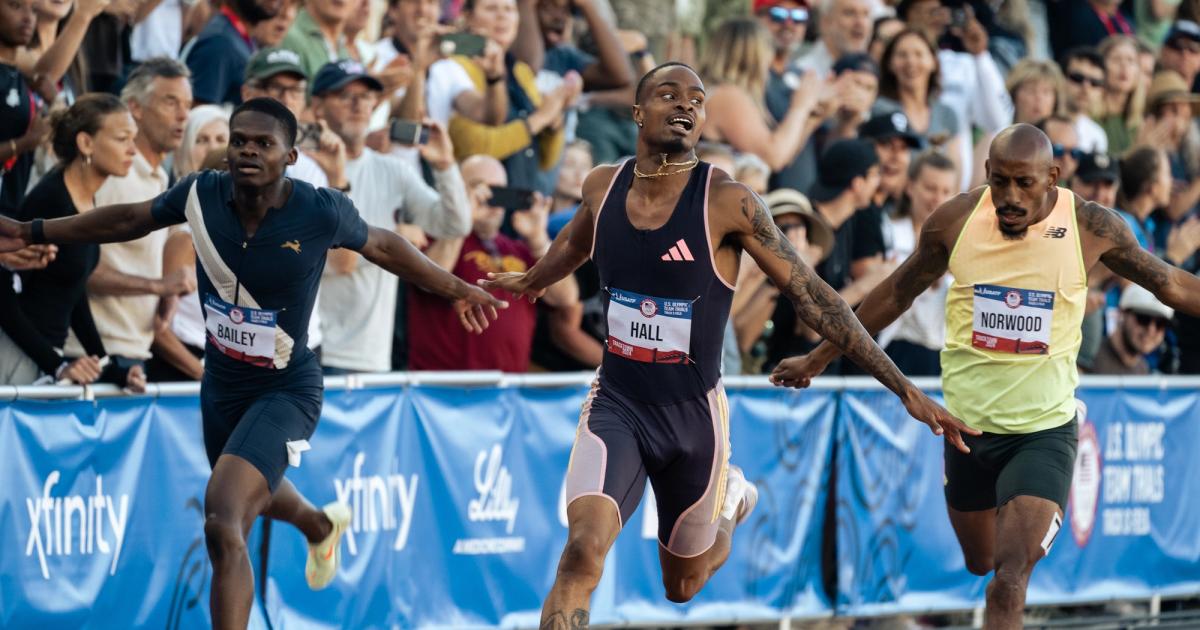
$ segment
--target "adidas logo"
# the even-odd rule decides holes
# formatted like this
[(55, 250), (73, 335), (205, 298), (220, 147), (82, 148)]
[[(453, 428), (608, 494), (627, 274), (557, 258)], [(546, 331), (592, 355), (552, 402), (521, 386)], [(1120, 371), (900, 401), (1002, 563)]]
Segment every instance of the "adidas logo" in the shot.
[(694, 261), (694, 258), (687, 245), (683, 239), (679, 239), (676, 244), (669, 249), (667, 253), (662, 255), (661, 260), (666, 261)]

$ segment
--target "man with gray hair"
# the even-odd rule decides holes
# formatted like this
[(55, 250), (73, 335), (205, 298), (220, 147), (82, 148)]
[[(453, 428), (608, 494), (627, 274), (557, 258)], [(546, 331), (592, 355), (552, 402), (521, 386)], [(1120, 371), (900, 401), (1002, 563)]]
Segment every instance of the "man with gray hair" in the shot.
[[(118, 363), (140, 363), (150, 358), (156, 317), (167, 317), (179, 296), (197, 290), (194, 269), (183, 269), (163, 278), (163, 252), (167, 237), (167, 230), (158, 230), (136, 240), (102, 245), (99, 263), (88, 282), (89, 300), (92, 312), (106, 349)], [(168, 175), (162, 164), (166, 156), (181, 144), (192, 99), (189, 70), (181, 62), (165, 57), (148, 59), (131, 74), (121, 93), (138, 128), (132, 167), (125, 177), (110, 177), (95, 194), (96, 206), (147, 201), (168, 189)]]
[(798, 62), (797, 66), (803, 70), (812, 70), (823, 76), (829, 75), (835, 63), (844, 55), (867, 52), (872, 34), (872, 17), (879, 5), (878, 0), (822, 0), (819, 9), (820, 40)]

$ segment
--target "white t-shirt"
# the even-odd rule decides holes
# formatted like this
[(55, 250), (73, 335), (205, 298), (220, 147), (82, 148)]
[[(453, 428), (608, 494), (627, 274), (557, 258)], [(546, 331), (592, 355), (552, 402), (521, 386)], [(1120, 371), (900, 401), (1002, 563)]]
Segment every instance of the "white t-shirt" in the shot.
[[(951, 276), (946, 274), (925, 291), (915, 298), (911, 307), (900, 316), (895, 322), (880, 333), (878, 343), (880, 347), (885, 347), (895, 340), (903, 340), (933, 350), (942, 350), (945, 340), (945, 305)], [(900, 260), (907, 259), (915, 250), (917, 239), (911, 217), (906, 216), (892, 219), (890, 224), (895, 256)]]
[(1106, 133), (1101, 126), (1085, 114), (1080, 114), (1075, 117), (1074, 127), (1078, 137), (1078, 148), (1083, 151), (1091, 153), (1108, 153), (1108, 141)]
[(142, 62), (155, 57), (163, 56), (174, 59), (179, 59), (182, 37), (184, 4), (179, 0), (161, 0), (159, 4), (140, 22), (134, 26), (130, 37), (131, 57), (134, 62)]
[[(317, 188), (329, 187), (328, 177), (315, 160), (302, 151), (298, 151), (297, 162), (286, 169), (286, 176), (305, 182)], [(306, 345), (311, 349), (315, 349), (322, 345), (323, 339), (322, 327), (318, 310), (314, 309), (311, 316), (308, 328), (308, 336)]]
[[(457, 167), (435, 173), (436, 190), (424, 183), (419, 173), (405, 161), (364, 148), (362, 156), (347, 162), (347, 177), (351, 186), (350, 197), (368, 225), (394, 230), (398, 213), (402, 222), (418, 224), (433, 238), (456, 238), (466, 236), (470, 229), (470, 208), (464, 184)], [(317, 310), (321, 312), (326, 342), (322, 354), (322, 365), (363, 372), (389, 371), (390, 367), (398, 281), (396, 276), (361, 258), (352, 272), (341, 275), (326, 265)]]
[(430, 68), (426, 86), (426, 93), (427, 115), (431, 118), (444, 126), (448, 125), (449, 120), (454, 111), (453, 106), (455, 101), (462, 92), (476, 89), (467, 71), (457, 62), (452, 59), (443, 59), (434, 63)]

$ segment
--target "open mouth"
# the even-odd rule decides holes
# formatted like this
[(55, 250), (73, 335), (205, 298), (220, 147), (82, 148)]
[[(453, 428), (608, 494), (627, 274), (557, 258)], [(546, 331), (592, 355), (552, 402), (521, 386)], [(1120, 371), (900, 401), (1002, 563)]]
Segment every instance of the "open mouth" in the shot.
[(667, 123), (668, 127), (678, 129), (686, 133), (691, 131), (694, 128), (695, 124), (693, 119), (687, 116), (677, 115), (668, 119)]
[(247, 175), (256, 174), (262, 171), (260, 166), (253, 164), (242, 163), (236, 165), (235, 170), (237, 173)]

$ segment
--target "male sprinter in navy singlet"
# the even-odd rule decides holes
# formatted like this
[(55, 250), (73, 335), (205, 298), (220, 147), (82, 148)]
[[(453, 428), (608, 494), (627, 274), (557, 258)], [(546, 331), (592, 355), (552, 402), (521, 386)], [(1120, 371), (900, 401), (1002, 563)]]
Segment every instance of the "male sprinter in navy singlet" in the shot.
[(244, 539), (260, 514), (295, 524), (310, 542), (306, 577), (312, 589), (324, 588), (334, 577), (340, 556), (340, 536), (352, 519), (348, 506), (335, 502), (317, 511), (283, 475), (288, 464), (297, 465), (315, 428), (322, 402), (322, 375), (316, 356), (306, 347), (305, 336), (327, 252), (332, 246), (353, 249), (384, 269), (453, 301), (464, 327), (479, 333), (506, 303), (442, 270), (394, 232), (367, 226), (346, 195), (283, 177), (286, 166), (296, 162), (296, 119), (287, 109), (272, 99), (253, 99), (238, 107), (232, 115), (227, 172), (205, 171), (187, 177), (166, 193), (150, 201), (104, 207), (69, 218), (21, 223), (0, 217), (0, 251), (11, 251), (32, 243), (113, 242), (131, 240), (166, 226), (187, 222), (192, 232), (199, 265), (198, 282), (208, 330), (201, 401), (205, 447), (213, 470), (205, 496), (205, 536), (214, 571), (210, 603), (214, 628), (246, 628), (251, 608), (254, 582)]
[(541, 628), (563, 630), (588, 626), (590, 595), (598, 583), (607, 551), (640, 501), (647, 476), (654, 487), (659, 517), (660, 560), (667, 599), (688, 602), (728, 557), (732, 530), (753, 510), (758, 493), (738, 468), (728, 466), (728, 406), (720, 381), (721, 346), (742, 250), (748, 252), (794, 305), (801, 320), (837, 344), (901, 398), (910, 414), (961, 448), (963, 425), (907, 381), (858, 323), (848, 306), (802, 261), (776, 226), (761, 199), (723, 172), (697, 160), (693, 151), (705, 121), (704, 85), (689, 66), (671, 62), (646, 73), (637, 87), (634, 117), (640, 129), (636, 157), (620, 165), (599, 167), (586, 177), (580, 209), (543, 258), (527, 272), (493, 274), (481, 284), (533, 298), (592, 257), (607, 293), (608, 346), (596, 381), (583, 407), (567, 477), (569, 531), (555, 583), (542, 608)]

